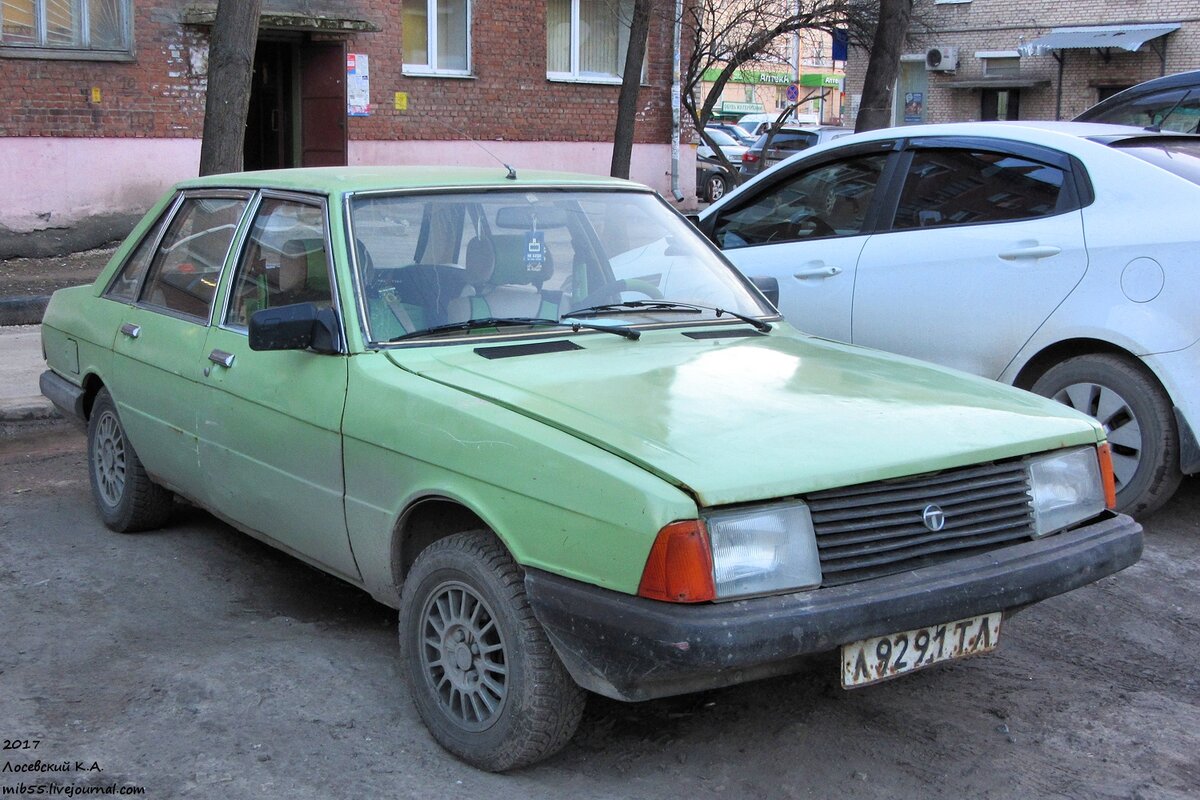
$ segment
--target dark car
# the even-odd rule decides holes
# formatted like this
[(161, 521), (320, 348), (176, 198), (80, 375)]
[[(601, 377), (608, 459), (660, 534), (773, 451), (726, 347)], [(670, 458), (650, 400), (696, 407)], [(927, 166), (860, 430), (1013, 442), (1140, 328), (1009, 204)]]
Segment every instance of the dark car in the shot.
[(1075, 121), (1096, 122), (1129, 125), (1183, 133), (1200, 133), (1200, 69), (1157, 78), (1141, 83), (1118, 93), (1095, 105), (1076, 117)]
[(852, 133), (852, 129), (833, 126), (814, 126), (803, 128), (782, 128), (772, 136), (770, 149), (763, 155), (768, 134), (764, 132), (743, 156), (740, 172), (745, 176), (754, 176), (800, 151)]
[(716, 158), (697, 154), (696, 162), (697, 176), (696, 180), (697, 196), (704, 202), (715, 202), (725, 195), (728, 190), (736, 185), (737, 181), (729, 170)]

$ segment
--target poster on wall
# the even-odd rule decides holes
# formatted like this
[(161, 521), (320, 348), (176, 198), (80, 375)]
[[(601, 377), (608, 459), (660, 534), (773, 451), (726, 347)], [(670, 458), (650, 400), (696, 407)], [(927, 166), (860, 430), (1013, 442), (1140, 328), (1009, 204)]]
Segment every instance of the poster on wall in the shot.
[(909, 92), (905, 94), (905, 101), (904, 118), (905, 122), (916, 122), (918, 123), (923, 121), (923, 92)]
[(369, 89), (369, 60), (367, 54), (347, 53), (347, 88), (348, 116), (368, 116), (370, 112)]

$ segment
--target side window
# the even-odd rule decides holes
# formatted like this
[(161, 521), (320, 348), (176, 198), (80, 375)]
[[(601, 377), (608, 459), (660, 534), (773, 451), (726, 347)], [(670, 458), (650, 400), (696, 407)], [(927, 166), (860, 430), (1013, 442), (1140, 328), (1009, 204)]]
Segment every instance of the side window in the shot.
[(870, 154), (823, 165), (791, 177), (766, 189), (751, 202), (719, 216), (714, 227), (715, 240), (722, 249), (859, 234), (863, 232), (866, 216), (877, 187), (887, 158), (887, 154)]
[(1001, 222), (1048, 216), (1059, 212), (1060, 201), (1064, 200), (1065, 172), (1058, 168), (1005, 153), (934, 149), (916, 151), (907, 173), (893, 225), (895, 229)]
[(333, 305), (326, 248), (325, 215), (321, 206), (292, 200), (268, 197), (262, 200), (256, 215), (234, 279), (225, 325), (245, 328), (253, 312), (266, 308), (309, 302), (325, 308)]
[(246, 198), (210, 197), (192, 197), (185, 200), (171, 221), (155, 255), (140, 299), (143, 304), (162, 308), (181, 315), (203, 319), (208, 318), (222, 267), (232, 241), (237, 225), (246, 206)]
[(148, 232), (129, 257), (104, 293), (107, 298), (121, 302), (131, 303), (136, 301), (141, 284), (154, 255), (154, 246), (162, 226), (161, 219)]

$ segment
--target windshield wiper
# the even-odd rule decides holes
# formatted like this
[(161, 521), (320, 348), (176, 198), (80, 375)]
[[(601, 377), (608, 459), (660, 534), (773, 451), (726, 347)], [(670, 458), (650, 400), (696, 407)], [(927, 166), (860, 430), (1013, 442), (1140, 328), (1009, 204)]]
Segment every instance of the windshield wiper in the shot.
[(773, 328), (770, 324), (756, 318), (725, 309), (671, 300), (650, 300), (646, 301), (634, 300), (592, 306), (568, 312), (565, 317), (572, 318), (582, 315), (600, 315), (612, 313), (620, 313), (625, 310), (631, 309), (670, 312), (697, 313), (704, 311), (713, 311), (717, 317), (728, 315), (753, 326), (760, 331), (767, 332)]
[(513, 317), (487, 317), (460, 322), (443, 324), (393, 337), (387, 341), (393, 343), (414, 338), (448, 332), (476, 330), (475, 329), (512, 326), (549, 326), (569, 328), (575, 332), (584, 329), (601, 331), (616, 334), (632, 340), (640, 339), (640, 332), (624, 326), (612, 326), (573, 321), (561, 321), (548, 318)]

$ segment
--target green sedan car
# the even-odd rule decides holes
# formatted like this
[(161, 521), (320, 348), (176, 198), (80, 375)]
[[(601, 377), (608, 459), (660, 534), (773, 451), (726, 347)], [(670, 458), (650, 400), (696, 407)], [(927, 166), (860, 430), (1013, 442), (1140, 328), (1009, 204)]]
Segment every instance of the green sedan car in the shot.
[(448, 168), (325, 168), (214, 176), (181, 183), (147, 214), (93, 285), (56, 292), (44, 316), (42, 393), (87, 425), (89, 474), (98, 515), (115, 532), (139, 531), (167, 523), (176, 494), (244, 531), (362, 589), (399, 610), (400, 658), (414, 702), (432, 735), (448, 750), (482, 769), (506, 770), (539, 760), (564, 747), (578, 724), (587, 692), (633, 701), (701, 690), (789, 672), (808, 654), (841, 649), (841, 684), (850, 689), (996, 648), (1014, 611), (1128, 567), (1141, 555), (1141, 528), (1115, 512), (1110, 457), (1099, 424), (1056, 403), (981, 378), (799, 333), (680, 216), (649, 189), (629, 182), (579, 175)]

